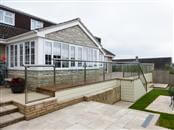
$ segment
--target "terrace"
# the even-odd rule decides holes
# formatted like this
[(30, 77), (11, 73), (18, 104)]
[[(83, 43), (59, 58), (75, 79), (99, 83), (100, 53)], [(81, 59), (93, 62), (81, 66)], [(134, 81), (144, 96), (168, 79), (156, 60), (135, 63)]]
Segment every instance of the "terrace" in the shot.
[[(125, 102), (130, 102), (134, 103), (141, 97), (153, 89), (152, 86), (161, 86), (158, 84), (152, 84), (152, 78), (153, 64), (139, 64), (138, 62), (126, 63), (101, 62), (83, 61), (72, 61), (76, 63), (82, 62), (83, 68), (70, 70), (57, 70), (55, 66), (25, 66), (25, 68), (22, 76), (25, 77), (25, 93), (17, 94), (13, 94), (10, 89), (11, 88), (0, 87), (1, 95), (1, 107), (3, 108), (0, 115), (4, 115), (5, 111), (9, 112), (8, 105), (12, 105), (17, 106), (18, 112), (22, 113), (16, 120), (16, 115), (10, 115), (9, 118), (7, 114), (0, 126), (3, 127), (16, 122), (23, 119), (27, 120), (31, 120), (31, 126), (28, 128), (32, 127), (33, 123), (41, 123), (43, 120), (48, 119), (53, 116), (57, 117), (56, 115), (65, 110), (65, 114), (70, 111), (74, 112), (80, 110), (75, 106), (83, 106), (82, 113), (88, 115), (90, 113), (90, 109), (86, 110), (86, 108), (90, 108), (92, 104), (96, 106), (96, 111), (94, 108), (96, 114), (96, 118), (104, 118), (99, 116), (103, 113), (102, 108), (100, 112), (98, 108), (102, 107), (101, 103), (110, 104), (115, 104), (114, 106), (102, 104), (111, 111), (115, 109), (115, 112), (119, 112), (109, 119), (109, 117), (103, 117), (113, 121), (106, 125), (109, 128), (116, 118), (118, 119), (119, 114), (124, 110), (130, 113), (129, 118), (126, 120), (127, 116), (123, 115), (121, 116), (129, 125), (118, 123), (112, 127), (115, 128), (125, 128), (129, 129), (134, 128), (154, 128), (163, 129), (156, 126), (155, 125), (159, 117), (159, 114), (149, 113), (136, 111), (128, 109), (126, 105), (126, 108), (121, 107), (117, 104), (123, 104), (128, 104)], [(69, 124), (73, 127), (85, 128), (89, 128), (84, 126), (82, 122), (88, 119), (81, 119), (77, 113), (72, 114), (72, 118), (76, 117), (79, 121), (80, 126), (76, 126), (76, 124)], [(137, 119), (141, 118), (141, 121), (134, 125), (131, 125), (131, 120), (133, 117), (132, 113), (137, 114)], [(52, 75), (45, 74), (44, 77), (40, 69), (47, 71), (51, 71)], [(92, 63), (97, 67), (92, 69), (87, 66)], [(20, 129), (22, 127), (19, 123), (15, 125), (16, 129)], [(89, 116), (89, 117), (95, 126), (96, 120)], [(59, 117), (63, 122), (67, 122), (67, 119)], [(65, 77), (67, 82), (60, 80), (63, 77)], [(52, 114), (47, 114), (56, 110), (60, 110)], [(20, 123), (25, 125), (29, 121), (25, 121)], [(7, 127), (3, 129), (10, 129), (14, 125)], [(37, 75), (32, 75), (34, 69)], [(51, 128), (49, 122), (46, 126)], [(65, 61), (71, 63), (71, 60), (67, 60)], [(14, 120), (5, 120), (10, 118)], [(41, 75), (43, 77), (36, 78)], [(37, 82), (31, 82), (36, 80), (37, 78)], [(121, 103), (118, 101), (126, 101)], [(59, 120), (55, 119), (54, 121), (56, 122)], [(95, 101), (94, 103), (88, 101)], [(62, 117), (67, 116), (63, 114)], [(94, 127), (92, 124), (91, 129)], [(83, 112), (88, 110), (89, 112)], [(77, 109), (72, 109), (75, 107)], [(66, 60), (62, 60), (62, 62)], [(99, 104), (96, 102), (100, 102)]]

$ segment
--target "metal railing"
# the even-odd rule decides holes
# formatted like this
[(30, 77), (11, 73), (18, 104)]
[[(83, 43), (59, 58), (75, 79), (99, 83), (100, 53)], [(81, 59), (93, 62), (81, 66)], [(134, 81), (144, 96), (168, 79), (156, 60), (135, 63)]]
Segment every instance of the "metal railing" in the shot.
[[(144, 86), (146, 91), (147, 91), (147, 83), (142, 67), (146, 69), (146, 65), (141, 64), (138, 62), (129, 62), (125, 63), (117, 62), (92, 61), (74, 60), (53, 59), (53, 65), (24, 65), (25, 69), (25, 104), (40, 100), (52, 97), (55, 95), (49, 95), (38, 91), (38, 88), (43, 88), (50, 91), (51, 90), (55, 91), (68, 88), (75, 87), (82, 85), (84, 85), (115, 79), (115, 78), (134, 77), (140, 78)], [(38, 97), (36, 98), (33, 97)]]

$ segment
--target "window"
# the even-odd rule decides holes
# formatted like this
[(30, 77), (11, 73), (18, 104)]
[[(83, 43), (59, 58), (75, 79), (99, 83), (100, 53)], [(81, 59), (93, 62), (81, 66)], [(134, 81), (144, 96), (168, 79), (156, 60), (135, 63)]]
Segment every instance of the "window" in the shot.
[(0, 10), (0, 22), (3, 22), (3, 12), (4, 11)]
[[(61, 59), (61, 44), (56, 42), (54, 42), (53, 53), (53, 58), (57, 59)], [(55, 66), (60, 68), (61, 66), (61, 61), (55, 61)]]
[(7, 59), (6, 58), (8, 68), (9, 66), (9, 47), (7, 45), (6, 49), (6, 53)]
[[(94, 50), (94, 61), (96, 61), (97, 61), (97, 50)], [(95, 62), (94, 65), (95, 66), (97, 66), (97, 63)]]
[(29, 42), (25, 42), (25, 64), (29, 64), (30, 62), (30, 43)]
[(35, 42), (33, 41), (32, 40), (30, 45), (31, 47), (31, 64), (35, 64)]
[[(103, 61), (104, 56), (103, 56), (101, 52), (99, 52), (99, 61)], [(98, 64), (101, 66), (104, 64), (102, 63)]]
[(32, 19), (31, 20), (31, 30), (38, 29), (39, 28), (43, 28), (43, 22)]
[(52, 42), (46, 41), (45, 44), (45, 64), (50, 65), (51, 65), (51, 61), (52, 51)]
[[(62, 59), (65, 59), (63, 60), (67, 59), (66, 60), (69, 59), (69, 45), (67, 44), (62, 44)], [(69, 62), (67, 61), (63, 61), (62, 63), (62, 67), (69, 67)]]
[(23, 44), (20, 44), (20, 66), (23, 66)]
[[(71, 55), (70, 56), (71, 60), (75, 60), (75, 46), (71, 46)], [(71, 61), (71, 67), (75, 67), (75, 61)]]
[(18, 47), (19, 46), (15, 45), (15, 56), (14, 54), (15, 58), (15, 66), (17, 66), (18, 62), (17, 64), (18, 56), (17, 58), (18, 54), (17, 56), (18, 48)]
[[(78, 47), (78, 60), (82, 60), (82, 48), (80, 47)], [(78, 62), (78, 67), (82, 67), (82, 62)]]
[(10, 67), (14, 67), (14, 46), (12, 44), (10, 47)]
[(13, 25), (14, 27), (15, 23), (15, 14), (8, 11), (0, 10), (0, 22), (3, 23), (11, 25)]

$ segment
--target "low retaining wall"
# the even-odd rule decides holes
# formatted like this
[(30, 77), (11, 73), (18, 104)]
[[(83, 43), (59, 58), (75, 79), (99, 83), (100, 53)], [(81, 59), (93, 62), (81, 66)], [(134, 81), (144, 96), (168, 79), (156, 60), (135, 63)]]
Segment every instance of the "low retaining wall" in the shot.
[(125, 79), (117, 79), (120, 81), (121, 89), (121, 100), (131, 102), (135, 102), (137, 100), (146, 93), (146, 91), (140, 79), (136, 78), (132, 79), (128, 79), (124, 78)]
[(118, 87), (114, 88), (104, 92), (100, 92), (98, 93), (85, 96), (85, 101), (93, 101), (109, 104), (113, 104), (121, 100), (121, 87)]
[[(121, 97), (121, 90), (120, 86), (115, 86), (117, 87), (110, 88), (100, 91), (97, 92), (90, 95), (90, 94), (85, 95), (80, 97), (72, 98), (63, 102), (58, 102), (57, 98), (55, 97), (54, 97), (47, 99), (39, 101), (25, 105), (24, 105), (14, 102), (14, 104), (18, 106), (21, 113), (22, 113), (25, 115), (25, 119), (28, 120), (41, 116), (46, 114), (63, 108), (74, 104), (79, 103), (83, 101), (95, 101), (104, 103), (108, 104), (112, 104), (118, 101), (120, 101)], [(112, 82), (117, 82), (114, 80), (110, 81), (107, 81), (105, 85), (109, 85), (107, 86), (110, 87), (113, 85)], [(93, 84), (100, 86), (100, 84), (101, 84), (105, 83), (104, 82)], [(88, 87), (87, 85), (86, 87)]]

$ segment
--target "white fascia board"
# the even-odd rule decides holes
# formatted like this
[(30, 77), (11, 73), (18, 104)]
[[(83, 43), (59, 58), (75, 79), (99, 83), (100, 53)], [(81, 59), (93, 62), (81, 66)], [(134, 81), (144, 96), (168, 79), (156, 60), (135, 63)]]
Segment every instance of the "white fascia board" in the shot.
[(83, 25), (77, 20), (75, 21), (73, 21), (70, 23), (65, 24), (56, 26), (55, 27), (41, 30), (38, 31), (37, 34), (39, 37), (45, 37), (45, 35), (53, 32), (65, 29), (71, 27), (78, 25), (79, 25), (79, 26), (88, 36), (97, 46), (102, 52), (105, 56), (105, 53), (102, 49), (98, 42), (96, 40), (87, 30), (88, 29), (85, 29)]
[(45, 37), (45, 35), (53, 32), (65, 29), (79, 24), (78, 23), (77, 21), (73, 21), (73, 22), (66, 24), (56, 26), (52, 28), (45, 29), (41, 30), (39, 30), (37, 34), (39, 35), (37, 36), (44, 37)]
[(28, 35), (15, 38), (9, 40), (9, 38), (7, 42), (8, 44), (21, 41), (29, 39), (36, 38), (37, 36), (36, 32), (35, 34), (32, 34)]
[(7, 43), (6, 39), (0, 39), (0, 44), (4, 44), (3, 45), (7, 44)]
[(114, 58), (116, 56), (108, 55), (103, 55), (106, 57), (110, 57)]
[(80, 27), (82, 28), (82, 29), (88, 36), (98, 47), (102, 52), (105, 56), (105, 52), (102, 50), (101, 46), (91, 34), (86, 30), (82, 24), (79, 23), (81, 22), (78, 22)]

